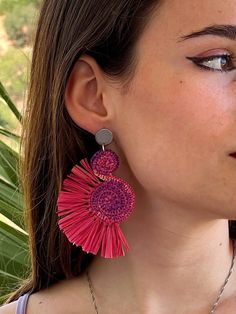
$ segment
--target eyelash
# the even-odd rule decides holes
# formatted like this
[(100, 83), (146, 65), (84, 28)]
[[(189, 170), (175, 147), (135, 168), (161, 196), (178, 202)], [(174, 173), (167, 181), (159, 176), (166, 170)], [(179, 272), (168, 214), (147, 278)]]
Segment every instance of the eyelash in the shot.
[[(192, 61), (199, 67), (204, 69), (205, 70), (221, 72), (230, 72), (236, 69), (236, 68), (235, 64), (234, 66), (232, 61), (235, 60), (236, 60), (236, 56), (233, 54), (221, 54), (223, 55), (219, 55), (204, 57), (185, 57), (188, 59)], [(227, 61), (231, 60), (232, 64), (232, 66), (230, 70), (226, 69), (227, 70), (221, 69), (223, 70), (216, 69), (203, 65), (201, 65), (201, 62), (211, 61), (220, 58), (225, 58)]]

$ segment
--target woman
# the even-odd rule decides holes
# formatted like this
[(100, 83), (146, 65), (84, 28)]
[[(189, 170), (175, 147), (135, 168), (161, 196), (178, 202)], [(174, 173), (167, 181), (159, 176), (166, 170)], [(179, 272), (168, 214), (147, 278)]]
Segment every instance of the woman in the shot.
[[(236, 275), (234, 269), (234, 237), (233, 222), (236, 218), (236, 160), (233, 154), (236, 150), (236, 73), (235, 68), (236, 40), (236, 5), (234, 0), (216, 1), (208, 0), (154, 1), (118, 0), (108, 1), (82, 0), (78, 1), (46, 0), (42, 5), (34, 45), (27, 109), (25, 116), (23, 137), (24, 157), (21, 166), (22, 183), (27, 207), (27, 218), (32, 264), (32, 275), (8, 300), (0, 310), (0, 314), (15, 313), (18, 304), (18, 313), (99, 313), (192, 314), (223, 313), (232, 314), (236, 312)], [(113, 141), (108, 141), (105, 149), (111, 149), (120, 158), (120, 167), (112, 174), (127, 183), (129, 195), (135, 194), (135, 207), (130, 206), (130, 215), (120, 226), (130, 248), (122, 257), (114, 258), (114, 248), (109, 249), (106, 256), (91, 253), (93, 242), (85, 247), (73, 244), (65, 225), (58, 223), (58, 207), (66, 207), (65, 195), (58, 204), (62, 184), (74, 165), (79, 163), (85, 156), (89, 160), (101, 147), (95, 136), (101, 129), (107, 129), (113, 136)], [(20, 309), (23, 303), (27, 309)]]

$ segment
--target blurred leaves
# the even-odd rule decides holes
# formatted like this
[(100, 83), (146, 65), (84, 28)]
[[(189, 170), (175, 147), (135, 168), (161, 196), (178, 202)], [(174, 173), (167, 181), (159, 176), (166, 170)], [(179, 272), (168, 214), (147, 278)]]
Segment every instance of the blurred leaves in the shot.
[[(4, 302), (8, 295), (10, 293), (16, 289), (22, 280), (26, 277), (30, 270), (28, 243), (28, 236), (24, 226), (23, 213), (23, 202), (22, 195), (19, 189), (19, 180), (18, 171), (19, 153), (14, 150), (10, 145), (6, 144), (5, 139), (19, 142), (20, 137), (12, 132), (4, 126), (4, 123), (1, 123), (0, 134), (3, 139), (0, 139), (0, 224), (0, 303)], [(0, 97), (2, 101), (4, 101), (8, 109), (17, 119), (19, 124), (21, 123), (21, 115), (1, 83), (0, 84)]]
[(20, 187), (20, 180), (18, 171), (19, 161), (19, 155), (20, 133), (22, 118), (21, 111), (26, 97), (28, 69), (30, 64), (32, 50), (31, 45), (34, 34), (35, 23), (41, 0), (0, 0), (0, 31), (2, 32), (0, 50), (0, 117), (0, 304), (4, 302), (14, 290), (18, 288), (23, 280), (28, 277), (31, 269), (28, 245), (28, 235), (25, 228), (23, 197)]
[(28, 5), (23, 6), (19, 4), (13, 7), (13, 9), (6, 14), (6, 17), (4, 22), (5, 28), (10, 40), (14, 41), (14, 46), (19, 47), (23, 47), (30, 44), (32, 40), (33, 33), (34, 27), (34, 22), (36, 18), (36, 8), (34, 4), (33, 3), (29, 3)]
[(10, 12), (17, 6), (21, 6), (23, 7), (29, 4), (34, 4), (36, 8), (38, 8), (41, 2), (41, 0), (0, 0), (0, 15), (2, 15), (6, 13)]

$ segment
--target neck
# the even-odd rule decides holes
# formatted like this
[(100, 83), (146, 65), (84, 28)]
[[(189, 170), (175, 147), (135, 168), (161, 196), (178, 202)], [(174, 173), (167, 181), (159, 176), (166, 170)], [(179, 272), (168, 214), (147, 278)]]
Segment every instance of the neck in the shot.
[[(184, 313), (190, 311), (198, 313), (202, 310), (209, 312), (228, 274), (232, 262), (233, 247), (229, 237), (228, 220), (208, 218), (192, 212), (185, 209), (180, 209), (169, 204), (159, 202), (157, 207), (149, 203), (139, 201), (134, 212), (127, 221), (121, 224), (121, 228), (131, 248), (125, 256), (114, 259), (107, 259), (96, 256), (89, 270), (97, 298), (101, 308), (109, 308), (109, 306), (119, 309), (124, 306), (128, 312), (147, 313), (151, 308), (153, 313)], [(236, 277), (233, 273), (220, 300), (225, 300), (236, 292), (235, 281)], [(141, 206), (145, 203), (150, 206)]]

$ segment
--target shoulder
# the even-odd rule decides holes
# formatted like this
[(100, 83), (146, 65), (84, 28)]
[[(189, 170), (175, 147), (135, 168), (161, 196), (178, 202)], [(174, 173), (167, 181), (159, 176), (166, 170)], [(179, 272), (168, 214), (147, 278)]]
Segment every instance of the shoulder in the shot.
[(17, 301), (14, 301), (10, 303), (2, 306), (0, 308), (0, 314), (14, 314), (16, 313), (16, 309)]
[[(85, 275), (81, 275), (80, 277), (60, 281), (47, 288), (31, 294), (28, 299), (26, 310), (26, 314), (64, 314), (66, 313), (89, 314), (93, 308), (91, 308), (91, 296), (89, 292), (89, 289), (86, 283)], [(0, 314), (16, 314), (17, 300), (10, 303), (0, 307)]]
[(29, 297), (27, 307), (27, 314), (55, 314), (73, 313), (82, 314), (91, 313), (91, 308), (87, 310), (90, 305), (90, 297), (88, 288), (85, 283), (83, 276), (80, 277), (61, 281), (47, 288), (32, 294)]

